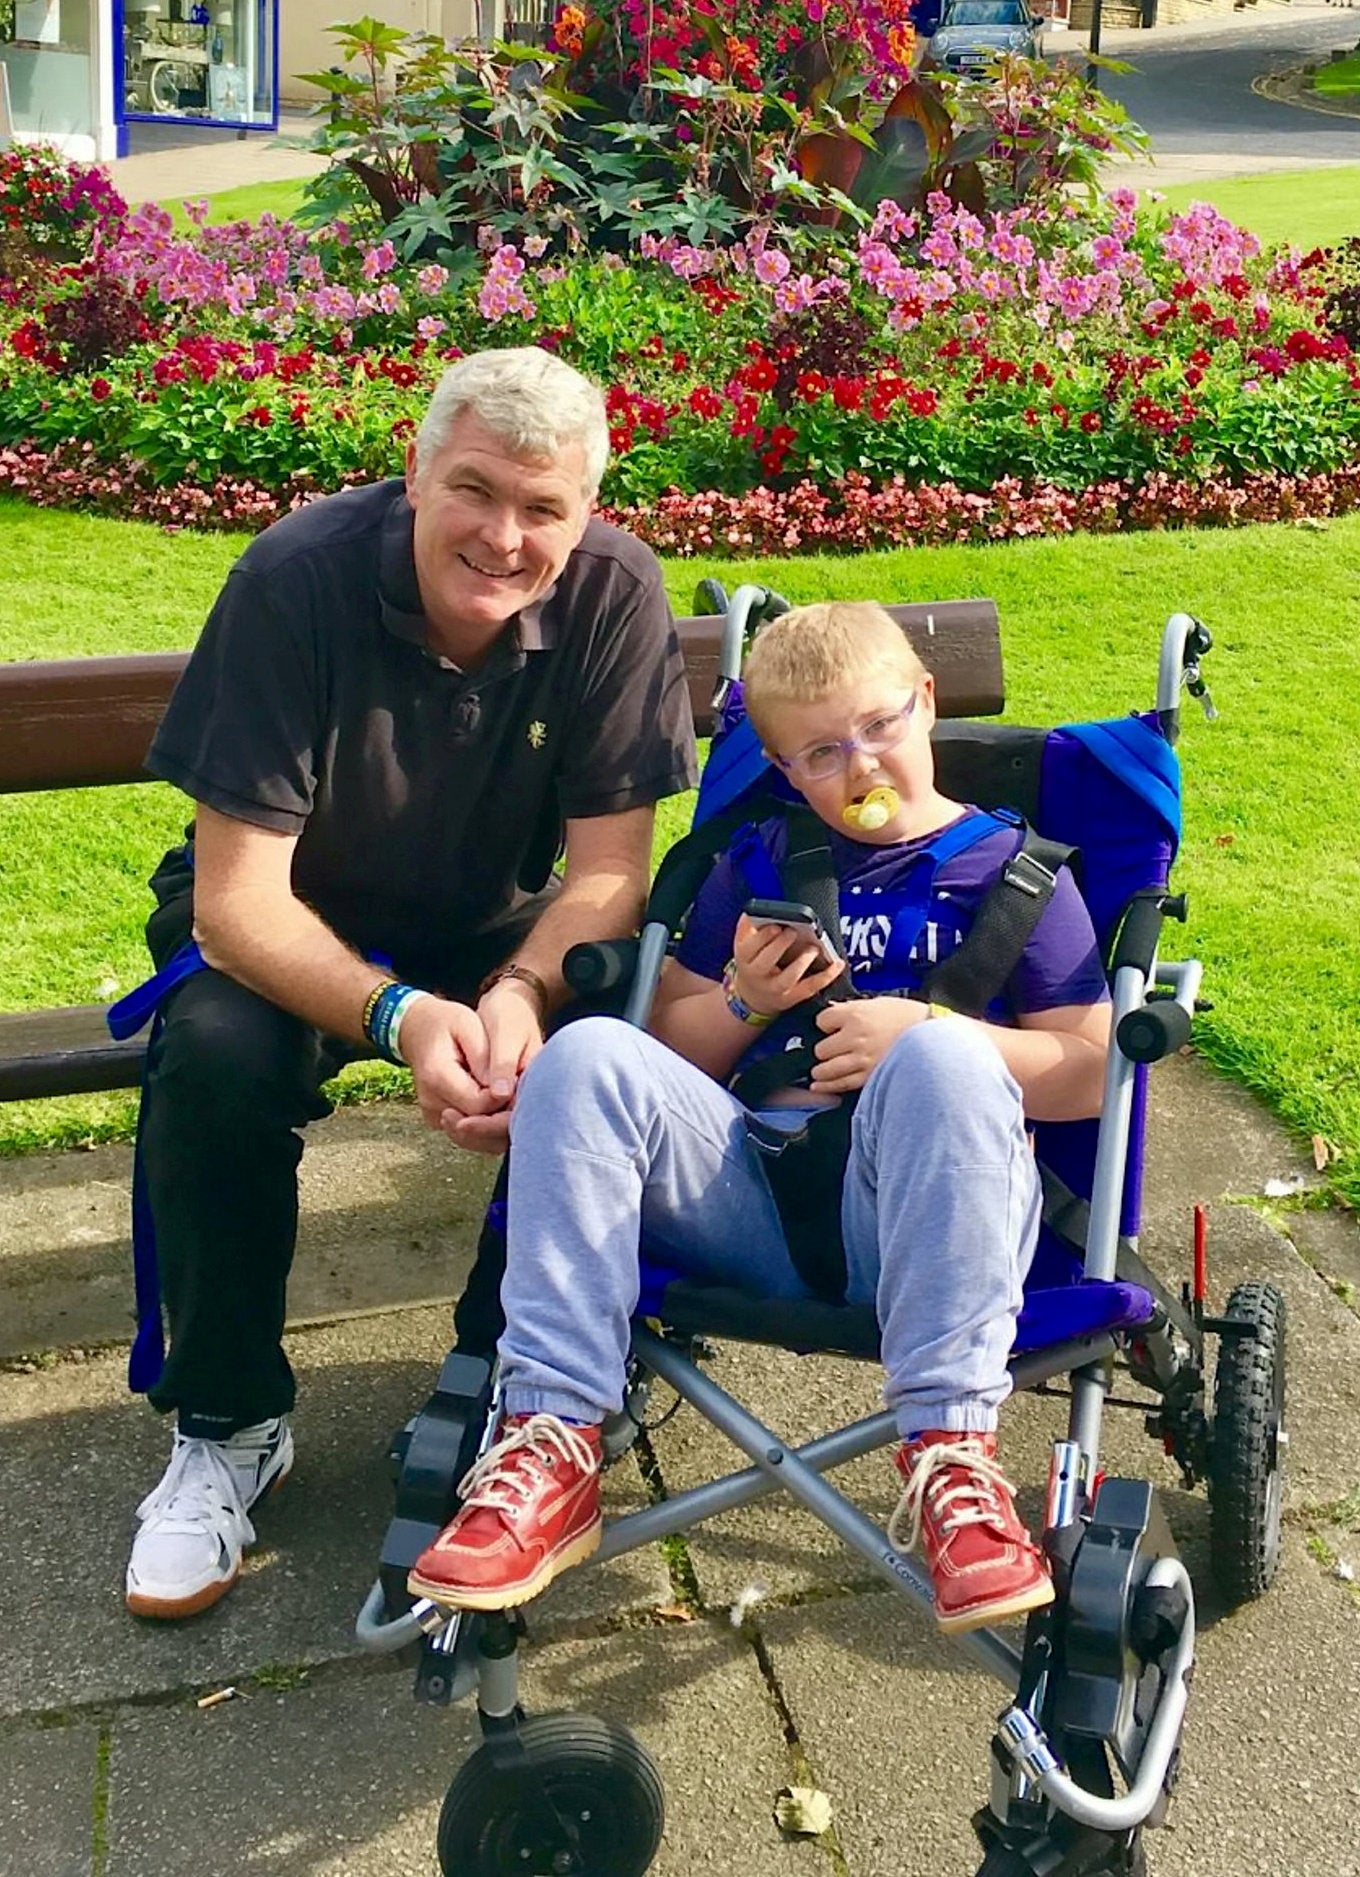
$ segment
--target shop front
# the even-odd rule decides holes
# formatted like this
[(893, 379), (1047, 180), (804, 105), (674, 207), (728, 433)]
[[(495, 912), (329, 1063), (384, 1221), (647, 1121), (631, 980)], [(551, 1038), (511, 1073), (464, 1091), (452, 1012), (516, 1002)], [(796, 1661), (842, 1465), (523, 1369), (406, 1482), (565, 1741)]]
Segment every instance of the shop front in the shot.
[(278, 124), (279, 0), (12, 0), (11, 17), (0, 40), (0, 82), (6, 91), (10, 134), (54, 142), (70, 156), (103, 159), (128, 153), (140, 124), (176, 125), (190, 135), (195, 128), (276, 130)]

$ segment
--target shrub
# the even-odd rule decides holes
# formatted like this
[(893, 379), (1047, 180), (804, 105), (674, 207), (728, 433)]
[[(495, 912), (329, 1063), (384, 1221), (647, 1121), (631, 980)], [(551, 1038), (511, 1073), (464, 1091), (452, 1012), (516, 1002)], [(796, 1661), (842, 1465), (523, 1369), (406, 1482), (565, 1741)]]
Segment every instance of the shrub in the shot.
[(80, 259), (90, 252), (95, 243), (114, 234), (126, 214), (126, 206), (104, 171), (95, 166), (68, 161), (50, 146), (27, 143), (0, 150), (0, 280), (18, 281), (56, 265)]

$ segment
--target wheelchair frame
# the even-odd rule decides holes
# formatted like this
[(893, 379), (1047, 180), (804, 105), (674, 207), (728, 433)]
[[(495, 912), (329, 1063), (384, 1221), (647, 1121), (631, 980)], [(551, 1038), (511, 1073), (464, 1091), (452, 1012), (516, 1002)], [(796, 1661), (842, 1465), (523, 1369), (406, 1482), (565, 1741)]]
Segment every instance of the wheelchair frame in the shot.
[[(1175, 1300), (1148, 1274), (1119, 1228), (1138, 1065), (1170, 1054), (1187, 1035), (1201, 979), (1199, 962), (1162, 963), (1157, 954), (1164, 917), (1184, 917), (1184, 902), (1156, 891), (1137, 896), (1120, 932), (1112, 972), (1112, 1029), (1085, 1242), (1085, 1277), (1106, 1282), (1127, 1273), (1152, 1293), (1156, 1307), (1149, 1323), (1080, 1337), (1011, 1359), (1014, 1387), (1022, 1391), (1070, 1374), (1068, 1433), (1053, 1446), (1043, 1531), (1059, 1594), (1055, 1604), (1029, 1618), (1023, 1649), (985, 1628), (952, 1637), (1005, 1685), (1012, 1698), (996, 1725), (989, 1804), (973, 1821), (984, 1846), (984, 1877), (1141, 1872), (1140, 1829), (1161, 1822), (1173, 1780), (1195, 1649), (1194, 1595), (1148, 1482), (1100, 1478), (1100, 1433), (1116, 1351), (1131, 1349), (1129, 1373), (1162, 1400), (1148, 1424), (1178, 1461), (1187, 1486), (1212, 1474), (1213, 1423), (1203, 1407), (1205, 1335), (1219, 1332), (1235, 1343), (1261, 1337), (1277, 1368), (1277, 1412), (1269, 1452), (1278, 1545), (1278, 1475), (1283, 1446), (1283, 1349), (1246, 1316), (1207, 1317), (1203, 1308), (1202, 1242), (1197, 1237), (1196, 1282)], [(524, 1718), (518, 1702), (517, 1613), (453, 1614), (424, 1599), (393, 1620), (386, 1613), (404, 1561), (452, 1512), (457, 1480), (495, 1438), (497, 1389), (488, 1363), (453, 1351), (426, 1413), (410, 1422), (394, 1456), (412, 1490), (389, 1531), (387, 1587), (380, 1576), (358, 1616), (355, 1635), (363, 1649), (382, 1654), (420, 1642), (417, 1697), (443, 1703), (477, 1690), (479, 1719), (491, 1742), (513, 1736)], [(699, 1369), (681, 1314), (670, 1332), (634, 1322), (633, 1359), (643, 1372), (666, 1382), (748, 1457), (749, 1466), (609, 1523), (596, 1556), (601, 1563), (779, 1491), (790, 1493), (896, 1590), (933, 1616), (933, 1597), (926, 1569), (890, 1546), (883, 1530), (823, 1477), (828, 1470), (896, 1441), (895, 1416), (885, 1411), (792, 1448)], [(1163, 631), (1156, 706), (1165, 735), (1175, 741), (1182, 684), (1214, 714), (1199, 671), (1210, 634), (1191, 616), (1176, 613)], [(671, 937), (663, 923), (644, 927), (626, 1018), (644, 1023)], [(742, 588), (730, 608), (721, 672), (737, 677), (745, 626), (764, 590)], [(1116, 1793), (1107, 1748), (1124, 1789)]]

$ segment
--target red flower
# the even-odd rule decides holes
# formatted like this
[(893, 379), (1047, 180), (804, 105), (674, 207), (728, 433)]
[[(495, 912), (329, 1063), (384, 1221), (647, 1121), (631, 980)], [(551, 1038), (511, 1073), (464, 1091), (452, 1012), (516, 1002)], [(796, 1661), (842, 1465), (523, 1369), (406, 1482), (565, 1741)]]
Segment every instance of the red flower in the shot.
[(772, 361), (762, 355), (738, 373), (738, 379), (749, 391), (763, 393), (774, 388), (778, 375), (776, 367)]
[(706, 386), (698, 386), (689, 394), (688, 403), (690, 410), (696, 415), (705, 419), (717, 418), (722, 413), (724, 406), (723, 398)]
[(798, 397), (807, 403), (815, 402), (829, 389), (829, 381), (821, 373), (814, 371), (806, 371), (799, 374), (795, 387)]
[(1083, 413), (1079, 421), (1079, 426), (1082, 431), (1088, 434), (1098, 434), (1102, 428), (1102, 420), (1100, 414), (1094, 410)]
[(104, 401), (111, 395), (112, 387), (108, 380), (101, 376), (94, 379), (90, 384), (89, 391), (91, 398), (96, 401)]
[(864, 391), (864, 379), (836, 375), (831, 386), (834, 401), (838, 408), (851, 412), (859, 410), (862, 406)]

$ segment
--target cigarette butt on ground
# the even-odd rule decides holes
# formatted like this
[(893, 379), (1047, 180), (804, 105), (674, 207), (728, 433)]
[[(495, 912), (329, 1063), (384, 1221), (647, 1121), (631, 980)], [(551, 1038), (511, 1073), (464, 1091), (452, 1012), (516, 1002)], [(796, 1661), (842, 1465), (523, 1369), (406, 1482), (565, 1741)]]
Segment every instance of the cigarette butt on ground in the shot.
[(198, 1709), (203, 1710), (212, 1708), (237, 1698), (238, 1691), (235, 1687), (230, 1686), (205, 1695), (198, 1699), (196, 1705)]

